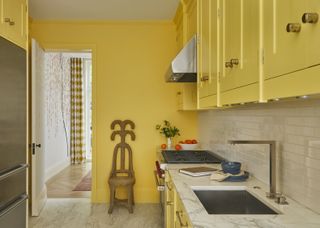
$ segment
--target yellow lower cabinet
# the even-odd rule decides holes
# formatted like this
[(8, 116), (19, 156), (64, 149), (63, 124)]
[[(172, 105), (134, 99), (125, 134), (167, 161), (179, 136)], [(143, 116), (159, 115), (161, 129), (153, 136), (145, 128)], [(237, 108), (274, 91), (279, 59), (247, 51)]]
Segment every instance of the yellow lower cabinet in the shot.
[(180, 198), (178, 194), (176, 194), (175, 200), (176, 198), (176, 203), (175, 217), (176, 215), (175, 221), (175, 228), (190, 228), (192, 227), (192, 223), (190, 221), (182, 203)]
[(174, 214), (175, 210), (175, 189), (173, 184), (169, 173), (167, 171), (165, 174), (165, 206), (165, 227), (168, 228), (174, 228), (175, 226), (175, 218)]

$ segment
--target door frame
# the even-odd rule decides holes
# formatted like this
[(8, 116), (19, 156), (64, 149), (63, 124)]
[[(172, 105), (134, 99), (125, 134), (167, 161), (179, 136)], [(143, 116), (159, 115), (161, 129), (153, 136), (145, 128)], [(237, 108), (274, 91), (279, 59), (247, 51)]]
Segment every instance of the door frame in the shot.
[[(96, 179), (97, 169), (97, 157), (96, 148), (97, 142), (96, 144), (97, 139), (96, 134), (96, 102), (97, 104), (96, 95), (96, 87), (97, 83), (96, 70), (96, 63), (97, 49), (95, 44), (69, 43), (41, 43), (41, 45), (44, 50), (49, 52), (52, 51), (56, 52), (59, 51), (66, 52), (64, 51), (73, 52), (80, 52), (87, 51), (91, 52), (92, 64), (92, 79), (91, 77), (92, 83), (92, 179), (91, 198), (91, 202), (97, 202), (97, 183)], [(32, 180), (28, 182), (30, 187), (31, 187)], [(31, 126), (30, 124), (29, 122), (29, 126)], [(30, 140), (29, 143), (30, 146)], [(30, 122), (30, 117), (29, 120)], [(30, 150), (29, 153), (30, 155)]]

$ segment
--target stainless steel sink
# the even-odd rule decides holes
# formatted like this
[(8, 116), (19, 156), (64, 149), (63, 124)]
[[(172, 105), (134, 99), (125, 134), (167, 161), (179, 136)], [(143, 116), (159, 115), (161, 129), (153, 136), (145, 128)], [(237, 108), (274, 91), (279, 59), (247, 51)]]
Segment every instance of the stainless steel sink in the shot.
[(208, 214), (278, 214), (277, 212), (270, 208), (252, 195), (248, 191), (244, 190), (193, 190), (205, 208)]

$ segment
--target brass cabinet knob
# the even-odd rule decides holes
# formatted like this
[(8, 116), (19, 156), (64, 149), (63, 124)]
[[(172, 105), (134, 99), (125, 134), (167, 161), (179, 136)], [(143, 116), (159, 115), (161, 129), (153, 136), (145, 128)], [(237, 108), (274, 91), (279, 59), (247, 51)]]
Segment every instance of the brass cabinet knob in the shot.
[(15, 23), (13, 20), (12, 22), (10, 18), (4, 18), (4, 22), (9, 24), (11, 26), (15, 25)]
[(225, 67), (228, 68), (233, 68), (234, 65), (237, 65), (235, 66), (239, 65), (239, 59), (233, 58), (235, 59), (232, 59), (228, 62), (225, 63)]
[(231, 59), (230, 61), (232, 65), (239, 65), (239, 59)]
[(319, 14), (317, 13), (304, 13), (302, 17), (302, 21), (303, 23), (307, 23), (316, 24), (318, 22), (319, 18)]
[(288, 23), (286, 27), (286, 31), (289, 33), (290, 32), (295, 33), (299, 33), (301, 30), (301, 24), (299, 23)]
[(209, 80), (209, 76), (202, 76), (200, 79), (200, 81), (204, 82)]
[(233, 68), (233, 64), (230, 62), (225, 62), (225, 67), (228, 68)]

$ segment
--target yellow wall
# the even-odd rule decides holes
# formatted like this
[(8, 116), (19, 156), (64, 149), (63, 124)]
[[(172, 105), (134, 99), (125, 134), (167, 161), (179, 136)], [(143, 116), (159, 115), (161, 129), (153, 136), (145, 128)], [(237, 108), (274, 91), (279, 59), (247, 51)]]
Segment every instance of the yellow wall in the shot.
[(49, 22), (33, 21), (31, 25), (31, 36), (37, 40), (45, 49), (93, 49), (93, 100), (94, 105), (93, 112), (93, 144), (93, 202), (108, 202), (109, 195), (107, 180), (111, 167), (112, 154), (115, 143), (110, 140), (111, 131), (110, 126), (111, 122), (116, 119), (132, 119), (136, 124), (136, 142), (130, 142), (133, 148), (134, 162), (134, 167), (136, 175), (135, 196), (137, 202), (157, 202), (158, 198), (152, 173), (156, 156), (156, 149), (159, 144), (164, 143), (165, 139), (155, 130), (155, 125), (165, 119), (170, 121), (180, 129), (182, 134), (181, 138), (197, 138), (197, 117), (195, 112), (178, 112), (175, 97), (179, 85), (164, 82), (164, 74), (177, 49), (175, 39), (175, 28), (173, 22)]

